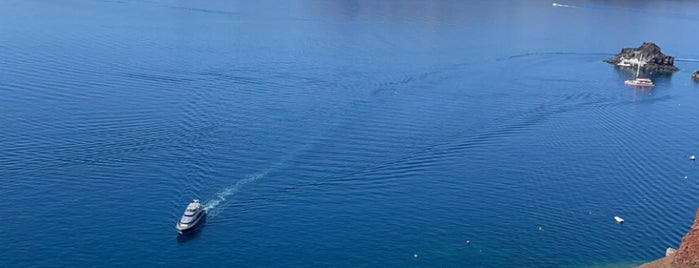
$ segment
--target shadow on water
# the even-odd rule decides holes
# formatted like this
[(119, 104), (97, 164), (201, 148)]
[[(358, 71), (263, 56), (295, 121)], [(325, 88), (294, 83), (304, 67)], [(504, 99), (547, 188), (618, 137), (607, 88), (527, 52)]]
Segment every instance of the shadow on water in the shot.
[(184, 244), (195, 239), (200, 236), (201, 232), (201, 228), (198, 229), (192, 232), (184, 234), (177, 234), (177, 242), (180, 244)]

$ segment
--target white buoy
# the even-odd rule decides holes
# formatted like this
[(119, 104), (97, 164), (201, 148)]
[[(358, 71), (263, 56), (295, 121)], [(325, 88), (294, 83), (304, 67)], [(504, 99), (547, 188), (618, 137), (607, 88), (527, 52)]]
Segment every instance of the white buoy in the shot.
[(466, 240), (466, 244), (469, 245), (471, 244), (471, 241), (470, 240)]
[(543, 231), (543, 229), (540, 225), (538, 228), (539, 231)]
[(619, 216), (614, 216), (615, 221), (620, 224), (624, 223), (624, 219)]
[(687, 177), (689, 176), (684, 176), (685, 179), (689, 178)]
[(691, 155), (690, 158), (691, 161), (695, 161), (696, 159), (695, 155)]
[(418, 258), (419, 257), (417, 253), (414, 253), (413, 257), (416, 258)]

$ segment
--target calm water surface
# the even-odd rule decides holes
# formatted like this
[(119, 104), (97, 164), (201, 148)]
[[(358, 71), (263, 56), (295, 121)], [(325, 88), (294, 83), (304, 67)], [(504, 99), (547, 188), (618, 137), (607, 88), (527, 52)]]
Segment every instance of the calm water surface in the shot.
[[(697, 112), (699, 88), (688, 75), (699, 66), (695, 33), (699, 4), (689, 1), (571, 1), (558, 8), (545, 1), (170, 1), (20, 1), (0, 2), (0, 194), (3, 198), (0, 267), (303, 267), (553, 267), (628, 266), (662, 256), (666, 247), (675, 246), (691, 224), (699, 195), (699, 168), (686, 159), (699, 151)], [(653, 77), (657, 85), (653, 90), (636, 90), (622, 86), (634, 73), (601, 62), (624, 47), (634, 47), (651, 40), (677, 58), (678, 73)], [(201, 197), (209, 209), (208, 221), (199, 233), (185, 238), (176, 236), (174, 225), (189, 199)], [(612, 216), (622, 215), (627, 223), (618, 226)]]

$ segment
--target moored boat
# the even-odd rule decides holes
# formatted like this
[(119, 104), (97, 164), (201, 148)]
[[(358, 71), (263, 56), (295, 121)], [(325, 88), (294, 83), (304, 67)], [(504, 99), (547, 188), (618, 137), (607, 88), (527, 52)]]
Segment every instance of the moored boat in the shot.
[(637, 77), (633, 80), (625, 80), (624, 83), (625, 85), (639, 87), (653, 87), (655, 86), (651, 79), (649, 78)]
[(633, 65), (627, 60), (623, 60), (618, 63), (617, 62), (617, 66), (622, 67), (629, 67)]
[(653, 87), (655, 86), (651, 79), (649, 78), (640, 77), (640, 68), (642, 64), (645, 64), (642, 60), (642, 59), (637, 62), (637, 66), (636, 78), (633, 80), (625, 80), (624, 83), (625, 85), (637, 87)]

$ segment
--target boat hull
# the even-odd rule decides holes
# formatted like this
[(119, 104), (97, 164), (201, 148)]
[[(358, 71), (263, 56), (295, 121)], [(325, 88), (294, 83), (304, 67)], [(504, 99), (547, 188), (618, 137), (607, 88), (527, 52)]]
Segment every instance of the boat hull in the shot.
[(624, 82), (625, 85), (637, 87), (652, 87), (656, 86), (654, 84), (642, 83), (638, 83), (634, 81), (628, 80)]
[(200, 228), (204, 223), (206, 218), (206, 212), (202, 212), (198, 218), (190, 223), (186, 224), (184, 224), (178, 221), (178, 222), (175, 227), (179, 234), (188, 234), (193, 232)]

